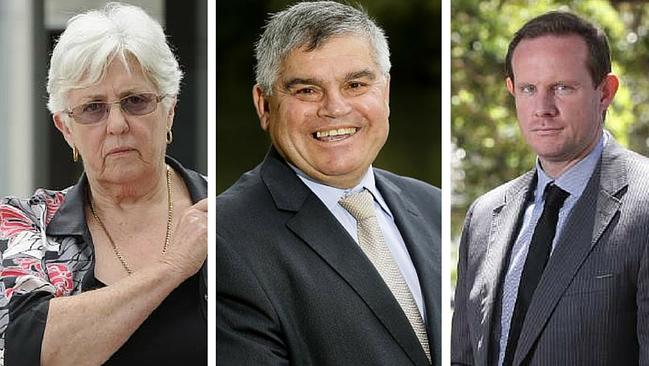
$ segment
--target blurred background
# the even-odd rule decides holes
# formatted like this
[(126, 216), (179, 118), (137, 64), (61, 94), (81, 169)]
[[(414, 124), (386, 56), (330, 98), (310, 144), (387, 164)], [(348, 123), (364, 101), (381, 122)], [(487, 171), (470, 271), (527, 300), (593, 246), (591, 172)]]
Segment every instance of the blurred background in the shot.
[[(400, 2), (385, 0), (364, 0), (359, 2), (386, 32), (391, 52), (391, 96), (390, 135), (374, 166), (426, 181), (439, 187), (441, 181), (441, 0), (413, 0)], [(277, 0), (261, 1), (217, 1), (217, 193), (221, 192), (234, 183), (241, 174), (253, 168), (262, 161), (270, 145), (270, 140), (260, 127), (252, 102), (252, 88), (254, 84), (254, 46), (268, 13), (278, 12), (296, 1)]]
[[(71, 150), (53, 124), (46, 106), (47, 100), (46, 86), (50, 55), (55, 41), (64, 29), (69, 18), (76, 14), (91, 9), (101, 8), (108, 1), (98, 0), (0, 0), (0, 118), (0, 196), (10, 195), (27, 198), (37, 187), (61, 189), (76, 183), (82, 170), (82, 163), (73, 164)], [(174, 140), (167, 152), (187, 167), (206, 173), (207, 167), (207, 0), (128, 0), (123, 2), (140, 6), (162, 25), (185, 74), (182, 84), (174, 122)]]
[(547, 11), (554, 10), (572, 11), (599, 25), (608, 35), (612, 54), (613, 72), (621, 78), (620, 88), (607, 115), (605, 126), (618, 142), (641, 154), (649, 156), (649, 41), (649, 5), (642, 1), (589, 0), (553, 1), (453, 0), (451, 4), (452, 14), (451, 32), (452, 82), (451, 100), (452, 130), (451, 156), (452, 168), (452, 202), (453, 284), (456, 276), (457, 247), (465, 214), (472, 201), (483, 193), (533, 168), (535, 156), (525, 145), (518, 129), (513, 99), (506, 90), (504, 61), (508, 44), (514, 33), (528, 20)]

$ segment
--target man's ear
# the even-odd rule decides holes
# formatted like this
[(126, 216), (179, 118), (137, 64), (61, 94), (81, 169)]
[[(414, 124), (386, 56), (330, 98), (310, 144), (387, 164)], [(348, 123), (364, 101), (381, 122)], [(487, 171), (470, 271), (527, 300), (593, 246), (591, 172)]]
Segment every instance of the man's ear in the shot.
[(62, 134), (68, 144), (72, 149), (75, 145), (71, 130), (67, 122), (63, 112), (58, 112), (51, 115), (55, 126)]
[(253, 100), (254, 105), (259, 119), (261, 128), (265, 131), (267, 131), (269, 126), (270, 120), (270, 109), (269, 102), (259, 84), (256, 84), (253, 88), (252, 92)]
[(511, 95), (515, 97), (515, 93), (514, 84), (511, 78), (507, 77), (506, 80), (506, 85), (507, 89)]
[(389, 116), (390, 106), (389, 102), (390, 100), (390, 79), (391, 81), (390, 75), (388, 75), (386, 76), (385, 95), (385, 102), (388, 109), (388, 114)]
[(386, 88), (385, 92), (386, 98), (387, 99), (386, 102), (389, 102), (390, 92), (390, 83), (391, 79), (390, 75), (387, 75), (386, 78)]
[(601, 84), (602, 88), (602, 93), (600, 101), (601, 105), (602, 111), (606, 110), (613, 100), (615, 96), (619, 86), (619, 80), (616, 75), (610, 73), (605, 76)]

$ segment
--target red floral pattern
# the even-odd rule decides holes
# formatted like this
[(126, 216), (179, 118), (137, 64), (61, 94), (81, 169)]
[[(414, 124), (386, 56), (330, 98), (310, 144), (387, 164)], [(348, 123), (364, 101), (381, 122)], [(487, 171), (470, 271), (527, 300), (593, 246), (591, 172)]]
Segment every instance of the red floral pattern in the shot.
[[(22, 276), (30, 276), (30, 271), (20, 267), (8, 267), (0, 269), (0, 278), (18, 278)], [(11, 299), (15, 289), (14, 287), (10, 287), (5, 289), (4, 295), (7, 299)]]
[[(30, 198), (23, 200), (12, 197), (7, 197), (0, 200), (0, 247), (2, 251), (0, 270), (0, 298), (11, 301), (13, 296), (37, 291), (49, 292), (54, 296), (70, 295), (83, 290), (78, 285), (89, 268), (92, 252), (86, 243), (80, 242), (72, 237), (51, 237), (46, 234), (47, 226), (65, 201), (67, 191), (52, 191), (40, 189)], [(8, 306), (0, 307), (0, 366), (2, 365), (2, 342), (7, 322), (6, 313)]]
[(52, 263), (46, 265), (47, 269), (47, 273), (51, 284), (56, 287), (56, 291), (55, 296), (69, 295), (73, 289), (74, 286), (71, 273), (67, 265), (62, 263)]
[(2, 269), (0, 272), (0, 277), (4, 278), (13, 277), (18, 277), (31, 274), (28, 270), (18, 267), (7, 267)]
[(42, 270), (42, 266), (41, 261), (34, 258), (16, 258), (13, 262), (20, 266), (19, 267), (29, 271), (36, 272), (41, 272)]
[(0, 205), (0, 239), (9, 239), (21, 232), (26, 231), (32, 231), (37, 232), (31, 220), (21, 211), (15, 207), (8, 205)]
[(60, 192), (56, 192), (52, 195), (45, 194), (46, 212), (46, 220), (45, 224), (47, 226), (56, 213), (61, 205), (65, 202), (65, 196)]

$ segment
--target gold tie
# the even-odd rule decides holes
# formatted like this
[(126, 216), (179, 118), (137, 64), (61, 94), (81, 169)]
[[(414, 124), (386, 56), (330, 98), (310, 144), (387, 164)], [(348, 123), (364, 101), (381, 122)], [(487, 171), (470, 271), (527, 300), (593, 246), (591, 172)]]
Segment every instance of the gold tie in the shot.
[(430, 362), (430, 353), (427, 334), (422, 318), (412, 294), (386, 244), (375, 213), (373, 196), (368, 190), (361, 191), (342, 198), (338, 203), (344, 208), (357, 220), (358, 244), (377, 270), (384, 281), (403, 310)]

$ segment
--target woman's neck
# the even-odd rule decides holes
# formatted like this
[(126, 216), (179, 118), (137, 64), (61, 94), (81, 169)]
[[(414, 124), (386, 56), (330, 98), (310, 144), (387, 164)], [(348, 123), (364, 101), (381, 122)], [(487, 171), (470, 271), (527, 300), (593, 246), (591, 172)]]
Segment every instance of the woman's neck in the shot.
[(91, 192), (90, 197), (94, 206), (105, 209), (124, 209), (145, 204), (154, 204), (167, 201), (168, 188), (167, 185), (167, 165), (163, 163), (151, 174), (143, 174), (136, 179), (128, 181), (113, 182), (97, 179), (89, 175), (88, 177)]

